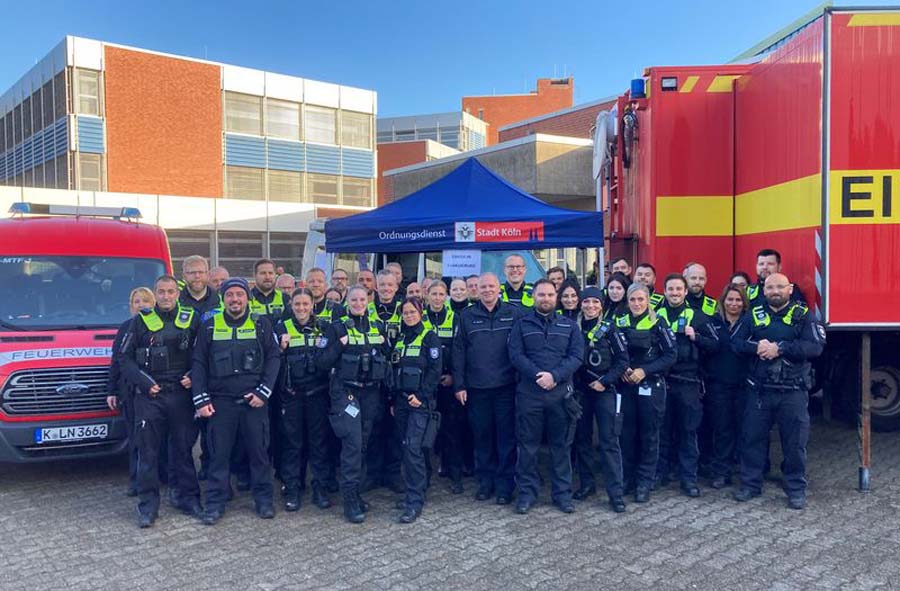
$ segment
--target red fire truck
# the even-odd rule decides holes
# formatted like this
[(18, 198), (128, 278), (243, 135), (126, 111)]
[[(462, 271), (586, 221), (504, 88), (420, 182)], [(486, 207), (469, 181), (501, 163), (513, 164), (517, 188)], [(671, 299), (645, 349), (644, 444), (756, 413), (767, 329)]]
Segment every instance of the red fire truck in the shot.
[(135, 222), (141, 215), (136, 209), (77, 207), (17, 203), (11, 207), (12, 218), (0, 220), (0, 461), (22, 462), (108, 455), (120, 452), (125, 448), (125, 428), (121, 417), (106, 406), (108, 368), (112, 341), (119, 325), (129, 316), (129, 293), (137, 286), (152, 286), (156, 276), (172, 271), (167, 237), (160, 227)]
[(601, 178), (609, 255), (654, 262), (660, 276), (681, 270), (687, 261), (703, 262), (709, 270), (708, 293), (716, 297), (734, 271), (745, 270), (755, 279), (756, 252), (772, 247), (782, 254), (784, 272), (803, 290), (811, 309), (829, 328), (829, 345), (816, 374), (832, 407), (854, 417), (859, 404), (861, 343), (871, 341), (872, 426), (884, 430), (900, 429), (900, 201), (900, 139), (900, 9), (826, 9), (790, 30), (742, 63), (719, 66), (647, 68), (641, 82), (619, 98), (610, 119), (616, 126), (609, 136), (610, 156)]

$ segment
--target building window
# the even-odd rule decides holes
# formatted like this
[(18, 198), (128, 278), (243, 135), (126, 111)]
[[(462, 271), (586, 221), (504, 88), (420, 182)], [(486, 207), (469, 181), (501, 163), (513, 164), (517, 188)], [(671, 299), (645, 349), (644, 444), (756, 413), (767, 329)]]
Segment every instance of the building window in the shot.
[(275, 170), (268, 170), (268, 197), (270, 201), (303, 202), (303, 191), (302, 174), (299, 172)]
[(330, 108), (310, 106), (307, 105), (304, 110), (304, 121), (305, 137), (306, 141), (333, 145), (337, 143), (336, 134), (336, 110)]
[(32, 104), (30, 96), (23, 100), (23, 139), (27, 139), (31, 137), (32, 133)]
[(68, 111), (67, 104), (67, 94), (66, 71), (64, 70), (55, 76), (53, 81), (54, 93), (54, 122), (67, 115)]
[(225, 131), (258, 135), (262, 135), (262, 98), (254, 96), (229, 92), (225, 92)]
[(459, 149), (460, 147), (459, 140), (460, 142), (460, 135), (459, 128), (455, 127), (442, 127), (439, 129), (440, 133), (440, 143), (441, 143), (450, 147)]
[(346, 177), (343, 180), (343, 204), (350, 206), (359, 206), (368, 207), (372, 206), (372, 181), (368, 179), (362, 179)]
[(396, 131), (395, 133), (396, 141), (398, 142), (415, 140), (416, 138), (414, 130), (407, 130), (403, 131)]
[(377, 143), (388, 143), (393, 142), (393, 131), (382, 131), (377, 133)]
[(167, 234), (169, 241), (172, 263), (175, 275), (181, 277), (183, 260), (189, 256), (195, 255), (199, 255), (204, 257), (211, 262), (212, 248), (212, 232), (180, 230), (167, 230)]
[(43, 115), (44, 127), (49, 126), (54, 120), (54, 109), (53, 86), (52, 80), (45, 83), (42, 88), (43, 100)]
[(418, 128), (416, 131), (417, 139), (421, 140), (425, 140), (429, 139), (437, 142), (438, 136), (437, 128), (431, 127), (433, 128)]
[(344, 146), (358, 148), (371, 149), (372, 133), (372, 119), (371, 115), (360, 113), (346, 111), (342, 111), (341, 116), (341, 141)]
[(300, 129), (300, 105), (296, 103), (268, 98), (266, 101), (267, 110), (266, 115), (266, 133), (270, 136), (295, 140), (301, 140)]
[[(6, 139), (5, 129), (6, 123), (5, 124), (6, 116), (0, 116), (0, 155), (3, 155), (7, 148)], [(4, 171), (0, 170), (0, 179), (2, 179), (3, 172)]]
[(14, 145), (18, 145), (23, 141), (22, 132), (22, 103), (16, 106), (13, 112), (14, 132)]
[(39, 89), (33, 93), (31, 98), (32, 106), (32, 123), (33, 133), (36, 133), (40, 131), (44, 128), (45, 124), (42, 120), (43, 114), (42, 91)]
[(56, 178), (56, 187), (54, 188), (69, 190), (69, 167), (67, 154), (63, 154), (55, 160)]
[(231, 198), (258, 200), (265, 200), (264, 174), (266, 172), (262, 169), (231, 166), (226, 166), (226, 197)]
[(56, 160), (49, 160), (44, 163), (45, 185), (46, 188), (56, 188)]
[(231, 276), (252, 278), (254, 274), (254, 265), (257, 260), (263, 257), (264, 234), (249, 232), (231, 232), (219, 231), (218, 236), (218, 265), (225, 267)]
[(102, 185), (101, 156), (98, 154), (78, 153), (78, 162), (79, 170), (78, 174), (79, 184), (78, 189), (85, 191), (102, 191)]
[(44, 173), (44, 165), (39, 165), (34, 167), (33, 172), (33, 186), (39, 188), (45, 188)]
[(309, 201), (314, 203), (323, 204), (338, 204), (338, 181), (339, 177), (331, 175), (313, 174), (308, 174), (309, 184)]
[(270, 233), (270, 248), (269, 257), (275, 261), (277, 266), (283, 266), (286, 272), (291, 274), (299, 279), (302, 271), (302, 259), (305, 243), (305, 234), (301, 233)]
[(100, 73), (92, 70), (76, 69), (75, 76), (76, 112), (80, 114), (101, 116), (100, 83)]

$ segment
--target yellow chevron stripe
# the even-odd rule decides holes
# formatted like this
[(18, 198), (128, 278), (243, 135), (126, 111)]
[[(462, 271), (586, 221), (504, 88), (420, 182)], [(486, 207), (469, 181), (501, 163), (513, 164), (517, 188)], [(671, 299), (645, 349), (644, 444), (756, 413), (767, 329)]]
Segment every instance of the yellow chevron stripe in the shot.
[(873, 12), (869, 13), (858, 13), (853, 15), (848, 22), (849, 27), (887, 26), (900, 26), (900, 12)]
[(707, 88), (706, 92), (713, 92), (717, 93), (730, 92), (732, 91), (732, 81), (740, 77), (739, 75), (717, 75)]
[(687, 77), (679, 90), (680, 93), (691, 93), (699, 79), (699, 75), (693, 75)]
[(656, 202), (656, 236), (731, 236), (733, 232), (732, 219), (732, 196), (681, 196), (675, 197), (659, 196)]
[(821, 225), (821, 176), (817, 174), (737, 195), (735, 202), (736, 235), (744, 235), (795, 229)]

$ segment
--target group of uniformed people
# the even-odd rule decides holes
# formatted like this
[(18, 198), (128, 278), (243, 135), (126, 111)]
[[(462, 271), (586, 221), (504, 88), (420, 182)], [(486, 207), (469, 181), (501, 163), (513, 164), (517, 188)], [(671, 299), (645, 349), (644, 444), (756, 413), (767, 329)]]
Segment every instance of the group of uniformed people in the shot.
[[(809, 432), (808, 397), (810, 360), (822, 352), (824, 333), (780, 270), (780, 254), (766, 250), (758, 255), (758, 283), (744, 286), (736, 275), (718, 300), (705, 295), (706, 270), (696, 262), (665, 278), (661, 295), (654, 290), (655, 270), (645, 263), (632, 270), (625, 259), (614, 259), (606, 288), (580, 287), (559, 268), (532, 284), (525, 282), (526, 263), (518, 254), (506, 258), (503, 284), (494, 274), (409, 285), (405, 299), (398, 296), (402, 274), (398, 264), (376, 274), (363, 270), (352, 287), (344, 270), (334, 271), (330, 290), (323, 270), (310, 269), (302, 289), (275, 276), (275, 263), (264, 258), (255, 264), (255, 287), (196, 256), (184, 260), (183, 283), (168, 275), (158, 278), (152, 292), (141, 287), (132, 294), (133, 317), (122, 326), (114, 343), (110, 404), (124, 412), (133, 444), (129, 493), (137, 495), (139, 527), (152, 527), (160, 508), (160, 480), (168, 481), (170, 504), (210, 525), (219, 521), (236, 488), (251, 491), (260, 518), (275, 516), (272, 470), (281, 482), (285, 510), (299, 510), (309, 471), (313, 505), (326, 510), (331, 504), (330, 494), (340, 491), (346, 520), (360, 524), (369, 508), (361, 493), (381, 485), (403, 494), (398, 521), (410, 524), (422, 513), (432, 476), (432, 449), (455, 495), (463, 492), (463, 475), (474, 474), (477, 500), (493, 499), (525, 515), (538, 500), (541, 483), (537, 454), (545, 439), (549, 448), (552, 503), (566, 514), (596, 492), (594, 426), (598, 433), (600, 467), (611, 510), (624, 512), (626, 494), (645, 504), (654, 490), (676, 477), (684, 494), (696, 498), (704, 460), (714, 489), (729, 486), (734, 462), (740, 462), (740, 484), (733, 496), (743, 502), (761, 493), (771, 427), (777, 422), (782, 441), (784, 485), (791, 508), (805, 506), (805, 450)], [(191, 452), (199, 434), (202, 449), (199, 476)], [(573, 461), (581, 486), (573, 488)], [(198, 480), (207, 480), (204, 504)]]

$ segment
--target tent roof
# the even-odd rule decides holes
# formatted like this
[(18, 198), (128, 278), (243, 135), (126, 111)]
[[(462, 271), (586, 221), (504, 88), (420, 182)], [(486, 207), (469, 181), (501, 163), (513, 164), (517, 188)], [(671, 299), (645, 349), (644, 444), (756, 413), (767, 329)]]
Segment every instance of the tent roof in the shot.
[(469, 158), (446, 176), (406, 197), (365, 213), (327, 221), (325, 227), (327, 252), (415, 252), (451, 249), (504, 250), (517, 248), (584, 247), (599, 246), (603, 242), (602, 215), (598, 212), (583, 212), (552, 206), (517, 188), (473, 158)]

